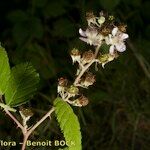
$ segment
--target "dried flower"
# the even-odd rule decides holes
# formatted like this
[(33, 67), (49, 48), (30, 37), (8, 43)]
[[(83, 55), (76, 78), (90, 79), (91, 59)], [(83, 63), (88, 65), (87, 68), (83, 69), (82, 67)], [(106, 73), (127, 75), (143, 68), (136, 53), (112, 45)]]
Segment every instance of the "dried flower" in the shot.
[(83, 53), (81, 61), (83, 65), (89, 63), (94, 59), (94, 55), (93, 51), (89, 50), (90, 51), (87, 51)]
[(79, 32), (82, 37), (80, 37), (80, 41), (81, 40), (91, 45), (97, 46), (101, 45), (102, 42), (104, 38), (102, 34), (98, 33), (98, 31), (94, 28), (87, 28), (86, 31), (83, 31), (80, 27)]
[(26, 109), (22, 108), (19, 112), (23, 120), (23, 125), (26, 126), (27, 129), (27, 122), (33, 115), (33, 111), (32, 113), (31, 109)]
[(126, 27), (128, 26), (124, 24), (120, 24), (119, 26), (118, 24), (118, 29), (122, 32), (126, 32)]
[(68, 84), (68, 80), (65, 78), (62, 77), (58, 79), (58, 83), (57, 92), (59, 93), (64, 92)]
[(80, 81), (82, 82), (80, 83), (83, 87), (87, 87), (91, 85), (94, 85), (92, 84), (96, 81), (95, 77), (96, 76), (91, 73), (91, 72), (87, 72), (84, 79)]
[(87, 25), (92, 27), (92, 25), (96, 24), (96, 18), (93, 13), (94, 12), (87, 12), (86, 14), (86, 18), (88, 23), (89, 24)]
[(80, 61), (81, 55), (79, 51), (79, 50), (74, 48), (71, 52), (71, 56), (73, 63), (78, 62)]
[(33, 111), (32, 113), (31, 109), (29, 109), (25, 108), (27, 109), (23, 108), (19, 111), (24, 117), (29, 117), (33, 116)]
[(114, 54), (115, 50), (115, 49), (120, 52), (122, 52), (126, 50), (126, 46), (124, 42), (126, 38), (127, 39), (128, 38), (128, 34), (122, 32), (117, 28), (119, 27), (115, 27), (112, 31), (112, 34), (109, 34), (105, 39), (107, 45), (110, 45), (109, 53), (112, 55)]
[(77, 99), (73, 101), (73, 105), (76, 106), (80, 107), (88, 105), (89, 101), (88, 98), (82, 95), (82, 96)]

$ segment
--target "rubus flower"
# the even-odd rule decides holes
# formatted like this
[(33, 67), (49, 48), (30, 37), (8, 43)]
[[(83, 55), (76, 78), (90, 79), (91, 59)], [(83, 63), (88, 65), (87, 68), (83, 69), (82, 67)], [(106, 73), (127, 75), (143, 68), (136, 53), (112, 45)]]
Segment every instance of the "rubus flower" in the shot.
[(119, 27), (115, 27), (112, 31), (112, 33), (108, 35), (105, 39), (107, 45), (110, 45), (109, 52), (112, 56), (113, 55), (116, 49), (118, 52), (124, 52), (126, 50), (126, 46), (124, 41), (129, 37), (128, 34), (122, 32), (117, 28)]
[(104, 38), (103, 35), (98, 32), (97, 29), (93, 28), (87, 28), (86, 31), (83, 31), (80, 27), (79, 32), (79, 34), (83, 37), (78, 38), (81, 40), (91, 45), (97, 46), (101, 45), (102, 42)]

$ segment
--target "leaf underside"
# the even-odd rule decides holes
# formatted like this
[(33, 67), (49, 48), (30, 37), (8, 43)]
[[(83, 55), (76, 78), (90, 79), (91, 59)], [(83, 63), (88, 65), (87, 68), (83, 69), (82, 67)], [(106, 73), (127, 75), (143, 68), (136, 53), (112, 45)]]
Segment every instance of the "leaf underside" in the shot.
[(11, 69), (11, 75), (8, 83), (8, 87), (5, 93), (5, 100), (6, 104), (12, 107), (14, 107), (22, 104), (26, 102), (32, 98), (36, 91), (38, 87), (39, 81), (39, 75), (30, 63), (25, 63), (17, 65)]
[(77, 117), (74, 113), (72, 109), (69, 104), (64, 101), (60, 98), (56, 98), (54, 102), (55, 112), (58, 122), (63, 133), (65, 138), (66, 142), (69, 142), (68, 143), (67, 147), (68, 145), (69, 150), (79, 150), (83, 149), (81, 147), (81, 135), (79, 122)]

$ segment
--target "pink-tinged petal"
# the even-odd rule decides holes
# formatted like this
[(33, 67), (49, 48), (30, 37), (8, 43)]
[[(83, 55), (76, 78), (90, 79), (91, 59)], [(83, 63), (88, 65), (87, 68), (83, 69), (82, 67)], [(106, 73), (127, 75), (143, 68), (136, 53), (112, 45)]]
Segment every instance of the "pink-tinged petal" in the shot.
[(126, 39), (130, 36), (127, 34), (123, 33), (121, 38), (124, 39)]
[(116, 26), (114, 29), (113, 27), (112, 34), (114, 37), (117, 33), (118, 29)]
[(86, 35), (85, 31), (83, 31), (80, 27), (79, 32), (79, 34), (84, 37), (86, 37)]
[(124, 52), (126, 50), (126, 46), (123, 42), (122, 44), (117, 44), (116, 47), (117, 51), (122, 52)]
[(114, 53), (114, 45), (111, 45), (109, 49), (109, 52), (112, 56)]

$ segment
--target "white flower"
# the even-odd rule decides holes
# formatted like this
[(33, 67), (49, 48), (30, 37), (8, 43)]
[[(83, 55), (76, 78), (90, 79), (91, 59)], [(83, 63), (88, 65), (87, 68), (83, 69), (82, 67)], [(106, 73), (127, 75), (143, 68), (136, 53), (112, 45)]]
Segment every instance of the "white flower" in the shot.
[(90, 29), (92, 28), (88, 29), (90, 28), (86, 29), (86, 31), (84, 31), (81, 29), (79, 29), (79, 32), (82, 37), (80, 37), (80, 41), (81, 40), (91, 45), (92, 45), (96, 46), (101, 45), (103, 39), (104, 39), (103, 35), (102, 35), (99, 33), (98, 32), (96, 29)]
[(109, 51), (109, 53), (113, 55), (114, 53), (114, 51), (115, 49), (120, 52), (124, 52), (126, 50), (126, 46), (124, 41), (129, 37), (128, 34), (124, 33), (120, 31), (119, 30), (116, 26), (112, 31), (112, 34), (109, 34), (105, 39), (107, 45), (111, 45)]

